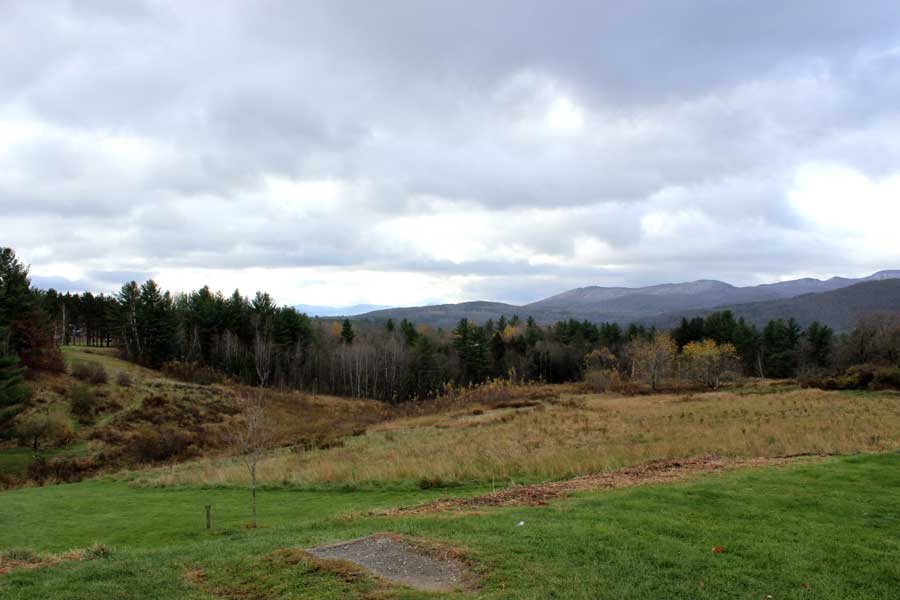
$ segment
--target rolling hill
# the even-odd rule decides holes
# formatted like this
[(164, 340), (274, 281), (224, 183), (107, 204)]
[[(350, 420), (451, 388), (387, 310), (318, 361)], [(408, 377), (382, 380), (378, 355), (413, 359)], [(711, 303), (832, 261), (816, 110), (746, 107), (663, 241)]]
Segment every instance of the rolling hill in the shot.
[(804, 309), (829, 317), (817, 319), (839, 328), (846, 327), (847, 314), (856, 314), (867, 306), (900, 310), (900, 304), (895, 303), (891, 285), (862, 288), (876, 296), (871, 298), (858, 297), (855, 291), (838, 297), (849, 303), (842, 310), (838, 305), (827, 311), (825, 306), (836, 301), (830, 296), (820, 300), (787, 301), (808, 296), (825, 295), (861, 285), (900, 281), (900, 270), (887, 270), (859, 279), (836, 277), (826, 280), (808, 278), (754, 286), (740, 287), (713, 280), (701, 280), (683, 283), (657, 285), (639, 288), (593, 286), (574, 289), (525, 305), (517, 305), (481, 301), (418, 307), (395, 308), (370, 312), (355, 317), (369, 320), (404, 319), (436, 327), (451, 328), (463, 317), (479, 323), (505, 315), (533, 316), (539, 323), (546, 324), (569, 318), (625, 323), (640, 322), (667, 324), (683, 315), (703, 314), (719, 307), (726, 307), (759, 320), (763, 314), (786, 315), (806, 321), (805, 315), (798, 312)]
[[(792, 298), (718, 307), (717, 310), (727, 309), (755, 325), (763, 325), (771, 320), (795, 318), (803, 327), (815, 321), (825, 323), (839, 332), (851, 330), (859, 317), (872, 312), (900, 312), (900, 279), (886, 279), (879, 281), (868, 281), (828, 292), (807, 294)], [(702, 316), (712, 311), (707, 309), (678, 313), (671, 313), (648, 320), (650, 324), (665, 328), (677, 325), (683, 317)]]

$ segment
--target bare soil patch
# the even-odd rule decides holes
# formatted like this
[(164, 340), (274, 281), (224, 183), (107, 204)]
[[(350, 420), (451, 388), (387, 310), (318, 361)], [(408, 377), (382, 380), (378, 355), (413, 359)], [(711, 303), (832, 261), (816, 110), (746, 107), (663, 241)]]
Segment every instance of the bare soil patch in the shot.
[(725, 459), (715, 456), (705, 456), (696, 458), (676, 460), (662, 460), (600, 474), (584, 476), (562, 481), (511, 487), (491, 494), (470, 498), (444, 498), (419, 505), (372, 513), (382, 516), (396, 516), (496, 506), (543, 506), (574, 491), (593, 491), (617, 489), (678, 481), (697, 474), (714, 472), (730, 469), (785, 465), (795, 461), (798, 457), (759, 458), (743, 459)]
[(461, 559), (459, 553), (441, 546), (408, 540), (398, 535), (382, 533), (333, 545), (312, 548), (307, 551), (316, 558), (346, 561), (359, 566), (390, 582), (397, 583), (422, 591), (445, 592), (471, 587), (474, 579)]
[(5, 575), (15, 570), (30, 570), (53, 566), (69, 562), (79, 562), (108, 557), (111, 552), (107, 547), (96, 544), (90, 548), (73, 550), (60, 554), (38, 554), (26, 549), (14, 550), (0, 554), (0, 576)]

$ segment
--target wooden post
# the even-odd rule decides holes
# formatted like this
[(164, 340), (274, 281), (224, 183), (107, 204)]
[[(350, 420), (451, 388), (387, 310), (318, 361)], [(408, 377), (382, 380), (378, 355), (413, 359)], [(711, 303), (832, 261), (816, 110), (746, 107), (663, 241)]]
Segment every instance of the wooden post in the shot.
[(205, 507), (206, 519), (206, 529), (209, 530), (211, 529), (211, 505), (206, 505)]

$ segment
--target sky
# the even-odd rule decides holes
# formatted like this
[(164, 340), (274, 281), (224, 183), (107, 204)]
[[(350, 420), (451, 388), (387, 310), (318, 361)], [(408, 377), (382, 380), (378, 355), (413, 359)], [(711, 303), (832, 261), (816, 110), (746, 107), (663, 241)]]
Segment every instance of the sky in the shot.
[(530, 1), (244, 1), (0, 0), (0, 245), (13, 247), (30, 268), (34, 284), (59, 290), (113, 292), (126, 280), (154, 278), (166, 289), (268, 290), (280, 304), (349, 305), (363, 303), (400, 306), (483, 299), (523, 303), (586, 285), (641, 285), (709, 278), (745, 285), (802, 277), (859, 276), (900, 265), (900, 12), (895, 1)]

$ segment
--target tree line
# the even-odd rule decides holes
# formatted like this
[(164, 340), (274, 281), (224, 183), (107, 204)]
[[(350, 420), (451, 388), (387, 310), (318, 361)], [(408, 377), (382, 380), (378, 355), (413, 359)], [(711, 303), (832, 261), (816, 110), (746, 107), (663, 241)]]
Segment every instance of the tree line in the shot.
[[(681, 376), (718, 386), (723, 370), (749, 376), (783, 378), (805, 373), (844, 369), (853, 364), (882, 363), (896, 366), (900, 356), (900, 316), (870, 314), (853, 332), (838, 336), (828, 327), (816, 322), (803, 329), (795, 320), (774, 320), (760, 328), (724, 311), (685, 320), (667, 333), (638, 324), (596, 323), (569, 319), (544, 327), (530, 317), (506, 316), (480, 324), (463, 319), (452, 330), (434, 329), (409, 322), (313, 319), (289, 306), (279, 306), (266, 292), (247, 297), (237, 291), (227, 296), (204, 287), (188, 293), (170, 294), (153, 281), (125, 283), (116, 294), (74, 294), (32, 289), (27, 270), (10, 249), (1, 249), (0, 260), (0, 344), (0, 389), (21, 390), (22, 369), (63, 369), (59, 345), (69, 343), (119, 347), (125, 358), (151, 367), (176, 366), (179, 374), (189, 377), (194, 370), (215, 371), (245, 383), (397, 402), (436, 395), (447, 384), (471, 386), (494, 378), (552, 383), (581, 380), (589, 372), (600, 378), (641, 379), (655, 387), (666, 376)], [(10, 400), (22, 391), (1, 392), (0, 407), (21, 406), (21, 401)]]

